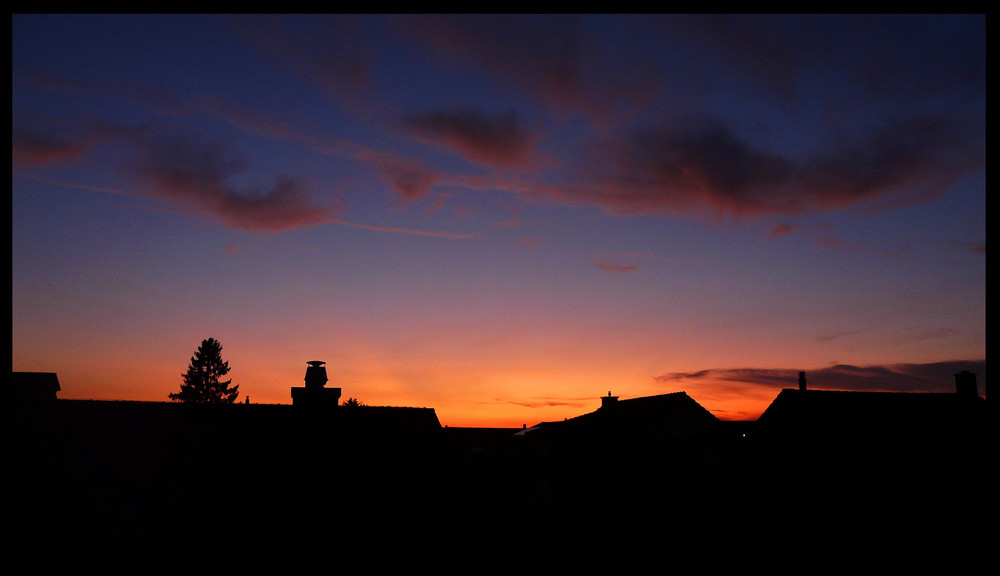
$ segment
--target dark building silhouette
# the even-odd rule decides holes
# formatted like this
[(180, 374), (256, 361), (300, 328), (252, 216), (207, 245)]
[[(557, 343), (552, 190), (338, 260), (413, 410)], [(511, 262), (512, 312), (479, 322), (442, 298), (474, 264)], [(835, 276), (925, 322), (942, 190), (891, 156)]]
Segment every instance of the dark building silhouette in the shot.
[(762, 517), (777, 513), (788, 525), (778, 531), (805, 560), (835, 548), (846, 559), (902, 560), (916, 558), (940, 561), (967, 561), (986, 553), (987, 400), (976, 394), (975, 375), (967, 371), (956, 375), (955, 393), (904, 393), (805, 389), (805, 374), (800, 374), (800, 389), (783, 389), (756, 422), (748, 444), (748, 455), (760, 471), (758, 493), (766, 496), (772, 507), (761, 511)]
[(955, 393), (924, 393), (870, 392), (806, 389), (804, 372), (799, 375), (799, 389), (783, 389), (757, 421), (757, 429), (803, 437), (814, 434), (835, 432), (842, 435), (863, 436), (873, 440), (878, 437), (934, 436), (942, 439), (957, 434), (971, 434), (975, 427), (985, 424), (986, 402), (977, 392), (976, 374), (966, 371), (955, 375), (956, 387)]
[(57, 399), (57, 393), (61, 390), (56, 373), (38, 372), (12, 372), (11, 401), (17, 404), (22, 404), (26, 402), (49, 402)]
[(602, 397), (602, 408), (609, 408), (616, 404), (618, 400), (618, 396), (613, 396), (609, 390), (607, 397)]
[(955, 375), (956, 381), (956, 392), (964, 396), (978, 396), (978, 388), (976, 374), (969, 371), (963, 371)]
[(305, 387), (292, 387), (291, 394), (293, 405), (316, 407), (334, 407), (338, 406), (342, 388), (325, 388), (328, 379), (324, 361), (309, 361), (304, 378)]
[(633, 441), (647, 441), (656, 439), (713, 435), (721, 432), (720, 420), (683, 392), (623, 400), (609, 394), (601, 399), (603, 405), (596, 411), (562, 421), (541, 423), (532, 430), (544, 430), (552, 436), (599, 436), (607, 438), (627, 438)]
[(684, 392), (626, 399), (607, 393), (596, 410), (573, 418), (514, 429), (442, 428), (432, 408), (339, 406), (340, 388), (331, 388), (323, 361), (308, 362), (304, 387), (292, 387), (293, 405), (190, 405), (175, 403), (58, 400), (56, 376), (14, 376), (14, 449), (10, 457), (12, 549), (16, 561), (258, 562), (277, 561), (305, 566), (332, 558), (347, 562), (570, 561), (678, 563), (984, 561), (986, 556), (986, 402), (976, 391), (975, 373), (955, 374), (956, 393), (907, 394), (806, 389), (803, 372), (797, 389), (783, 389), (756, 423), (723, 423)]

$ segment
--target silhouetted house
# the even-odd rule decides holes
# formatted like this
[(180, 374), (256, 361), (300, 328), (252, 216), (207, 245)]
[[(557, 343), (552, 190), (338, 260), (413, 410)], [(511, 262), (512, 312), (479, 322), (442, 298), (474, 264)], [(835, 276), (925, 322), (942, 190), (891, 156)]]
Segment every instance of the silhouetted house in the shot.
[(758, 419), (754, 431), (754, 445), (799, 466), (815, 465), (830, 470), (846, 467), (889, 468), (937, 459), (943, 462), (961, 462), (966, 465), (984, 457), (986, 445), (986, 400), (977, 394), (974, 373), (964, 372), (956, 375), (956, 393), (914, 393), (820, 390), (806, 388), (804, 375), (800, 377), (800, 389), (783, 389)]
[(760, 417), (748, 445), (748, 459), (755, 471), (757, 497), (768, 504), (754, 514), (801, 559), (815, 559), (821, 554), (864, 560), (891, 561), (936, 560), (961, 561), (984, 556), (986, 549), (987, 416), (986, 400), (977, 394), (974, 373), (957, 373), (955, 393), (904, 393), (807, 389), (803, 373), (798, 389), (783, 389)]
[(542, 424), (547, 427), (556, 427), (571, 431), (591, 430), (599, 434), (613, 434), (623, 438), (631, 436), (638, 438), (669, 438), (702, 436), (718, 432), (719, 419), (685, 393), (681, 392), (622, 400), (610, 393), (602, 399), (602, 404), (599, 410), (560, 422)]
[(370, 447), (375, 441), (383, 447), (393, 444), (403, 445), (413, 440), (423, 441), (440, 433), (441, 426), (433, 408), (394, 407), (386, 406), (340, 406), (341, 388), (329, 388), (325, 386), (329, 380), (324, 361), (309, 361), (304, 378), (305, 387), (291, 387), (293, 407), (299, 426), (308, 427), (309, 431), (301, 431), (310, 438), (303, 438), (300, 442), (312, 441), (321, 449), (323, 442), (349, 442), (357, 446), (359, 442)]
[(694, 446), (701, 440), (720, 437), (724, 432), (720, 420), (683, 392), (621, 400), (609, 392), (607, 397), (602, 397), (602, 406), (596, 411), (562, 421), (541, 423), (517, 434), (534, 444), (542, 457), (553, 457), (585, 455), (598, 455), (611, 453), (637, 455), (649, 450), (657, 450), (667, 446)]
[(698, 562), (738, 553), (731, 543), (720, 544), (735, 524), (719, 521), (723, 514), (731, 514), (740, 493), (730, 488), (736, 481), (729, 457), (740, 443), (719, 419), (684, 392), (625, 399), (607, 393), (595, 411), (562, 421), (544, 422), (515, 434), (526, 456), (523, 477), (535, 480), (531, 503), (532, 515), (548, 526), (543, 542), (555, 549), (606, 550), (635, 550), (624, 554), (640, 561)]
[(774, 439), (781, 437), (791, 440), (814, 442), (822, 438), (862, 441), (869, 445), (883, 441), (902, 442), (909, 445), (918, 442), (954, 442), (960, 445), (974, 443), (978, 432), (985, 434), (986, 416), (986, 400), (978, 395), (975, 374), (967, 371), (955, 375), (957, 390), (953, 393), (918, 393), (843, 391), (807, 389), (804, 373), (800, 373), (799, 389), (783, 389), (757, 421), (757, 433), (767, 435)]
[(15, 403), (40, 402), (56, 401), (60, 387), (56, 373), (40, 372), (12, 372), (11, 401)]

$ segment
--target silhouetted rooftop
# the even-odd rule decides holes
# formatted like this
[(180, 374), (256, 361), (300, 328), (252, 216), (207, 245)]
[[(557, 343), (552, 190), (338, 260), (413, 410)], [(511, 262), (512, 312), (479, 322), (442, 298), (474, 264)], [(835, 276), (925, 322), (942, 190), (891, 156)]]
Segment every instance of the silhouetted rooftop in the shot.
[(46, 372), (12, 372), (12, 386), (11, 391), (12, 401), (43, 400), (55, 400), (60, 389), (57, 374)]
[(795, 424), (812, 427), (836, 423), (854, 427), (887, 424), (900, 425), (905, 424), (926, 425), (956, 424), (971, 419), (986, 418), (986, 400), (976, 395), (949, 393), (914, 393), (783, 389), (757, 421), (763, 426), (786, 425)]
[[(783, 390), (753, 428), (728, 426), (683, 392), (621, 400), (608, 394), (598, 410), (569, 419), (522, 428), (442, 428), (432, 408), (253, 404), (204, 405), (161, 402), (63, 400), (32, 403), (17, 420), (13, 464), (15, 546), (20, 558), (39, 558), (54, 552), (65, 558), (108, 559), (126, 553), (143, 560), (212, 558), (327, 559), (333, 553), (399, 560), (483, 560), (499, 542), (515, 539), (508, 552), (561, 561), (567, 550), (623, 550), (641, 560), (699, 561), (711, 558), (774, 560), (860, 559), (953, 558), (953, 550), (976, 557), (985, 539), (985, 510), (974, 487), (986, 481), (985, 400), (975, 395)], [(239, 533), (247, 545), (220, 551), (204, 545), (205, 531), (188, 531), (191, 525), (215, 527), (211, 535)], [(51, 390), (52, 378), (42, 377), (42, 388)]]

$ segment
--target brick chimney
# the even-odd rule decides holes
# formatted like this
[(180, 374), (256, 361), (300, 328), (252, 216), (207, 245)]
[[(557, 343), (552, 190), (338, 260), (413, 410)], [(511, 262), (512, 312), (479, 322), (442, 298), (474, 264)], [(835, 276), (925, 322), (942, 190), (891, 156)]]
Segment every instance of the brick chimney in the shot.
[(804, 391), (806, 390), (806, 378), (804, 370), (799, 372), (799, 377), (798, 381), (799, 385), (799, 390)]

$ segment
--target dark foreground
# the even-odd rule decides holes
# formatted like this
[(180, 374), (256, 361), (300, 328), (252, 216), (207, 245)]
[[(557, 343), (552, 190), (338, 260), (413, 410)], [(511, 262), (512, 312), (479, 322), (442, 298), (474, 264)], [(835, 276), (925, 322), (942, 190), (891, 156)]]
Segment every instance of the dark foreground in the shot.
[(393, 426), (340, 412), (335, 416), (305, 415), (289, 406), (234, 406), (200, 410), (175, 404), (61, 401), (15, 413), (10, 487), (12, 560), (76, 564), (256, 562), (335, 566), (355, 562), (755, 563), (794, 562), (982, 562), (987, 554), (985, 418), (980, 438), (906, 438), (904, 434), (875, 438), (795, 438), (764, 433), (752, 424), (720, 426), (684, 434), (636, 434), (636, 430), (544, 429), (518, 436), (515, 431)]

